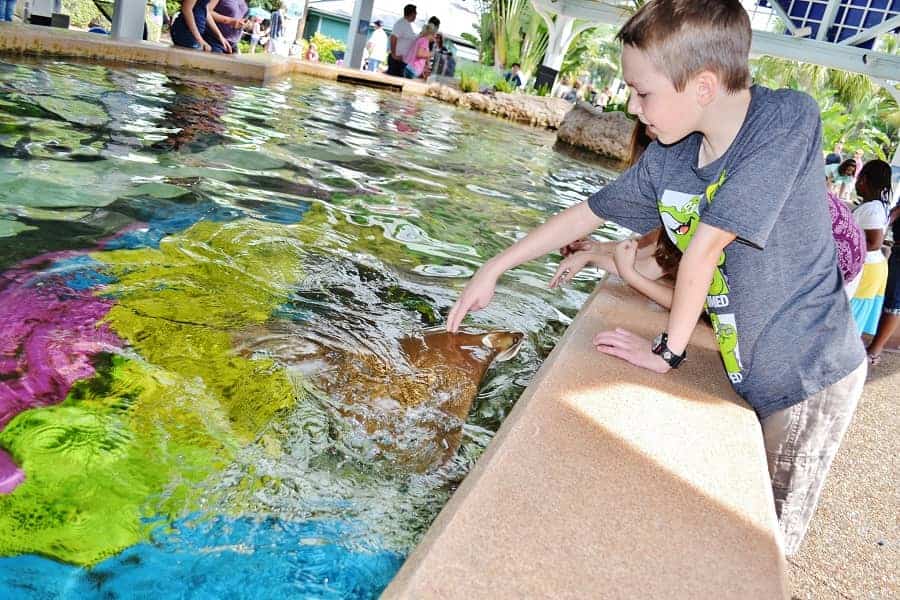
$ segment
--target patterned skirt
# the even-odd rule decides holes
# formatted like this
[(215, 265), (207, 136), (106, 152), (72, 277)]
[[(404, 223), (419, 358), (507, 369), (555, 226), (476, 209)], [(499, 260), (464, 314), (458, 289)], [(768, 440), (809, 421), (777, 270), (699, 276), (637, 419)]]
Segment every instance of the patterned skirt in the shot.
[(882, 310), (888, 274), (888, 265), (881, 251), (869, 251), (866, 256), (866, 261), (863, 268), (861, 280), (855, 294), (850, 303), (854, 318), (860, 332), (872, 335), (876, 332)]

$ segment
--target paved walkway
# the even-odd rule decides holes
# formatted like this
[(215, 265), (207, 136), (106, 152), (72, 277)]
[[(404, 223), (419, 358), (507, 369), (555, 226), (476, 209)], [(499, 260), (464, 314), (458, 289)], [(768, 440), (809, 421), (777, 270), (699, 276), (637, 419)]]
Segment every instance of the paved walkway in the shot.
[(799, 554), (789, 561), (793, 598), (807, 600), (900, 598), (900, 465), (900, 418), (897, 411), (900, 398), (900, 354), (884, 354), (880, 365), (871, 369), (862, 400), (842, 447), (835, 459), (817, 512), (813, 520), (805, 543)]

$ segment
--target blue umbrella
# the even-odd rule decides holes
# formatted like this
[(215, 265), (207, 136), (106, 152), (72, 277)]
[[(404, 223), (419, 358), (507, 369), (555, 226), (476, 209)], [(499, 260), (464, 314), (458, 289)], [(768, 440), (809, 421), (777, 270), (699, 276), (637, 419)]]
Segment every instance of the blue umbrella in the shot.
[(271, 13), (261, 7), (251, 7), (246, 15), (251, 18), (255, 17), (259, 17), (264, 20), (271, 18)]

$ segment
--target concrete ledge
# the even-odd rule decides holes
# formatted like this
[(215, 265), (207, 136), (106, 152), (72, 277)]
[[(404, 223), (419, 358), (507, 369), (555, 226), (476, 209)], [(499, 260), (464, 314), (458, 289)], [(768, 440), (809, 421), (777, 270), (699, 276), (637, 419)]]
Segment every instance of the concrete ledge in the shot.
[(58, 57), (66, 57), (113, 62), (137, 63), (176, 69), (193, 69), (228, 75), (232, 78), (264, 83), (279, 79), (294, 72), (334, 80), (344, 79), (359, 84), (391, 89), (405, 93), (424, 95), (429, 86), (422, 82), (355, 70), (322, 63), (311, 63), (297, 59), (262, 53), (249, 55), (222, 55), (183, 49), (150, 42), (119, 41), (106, 36), (77, 31), (20, 24), (0, 23), (0, 53)]
[(503, 424), (497, 436), (385, 592), (383, 598), (666, 598), (769, 599), (786, 597), (785, 562), (781, 551), (758, 420), (728, 386), (709, 327), (699, 327), (691, 344), (689, 360), (675, 373), (657, 376), (596, 352), (590, 344), (595, 331), (623, 325), (649, 338), (664, 328), (667, 314), (620, 283), (604, 283), (589, 300)]

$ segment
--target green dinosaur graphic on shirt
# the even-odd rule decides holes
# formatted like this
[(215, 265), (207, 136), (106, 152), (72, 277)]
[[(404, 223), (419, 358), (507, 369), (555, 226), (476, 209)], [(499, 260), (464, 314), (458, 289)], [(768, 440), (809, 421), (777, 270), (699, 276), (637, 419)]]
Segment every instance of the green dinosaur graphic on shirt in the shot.
[(710, 312), (709, 315), (717, 341), (726, 371), (733, 383), (739, 383), (742, 379), (741, 373), (742, 369), (738, 347), (738, 339), (737, 330), (734, 324), (727, 322), (723, 322), (722, 318), (733, 319), (733, 315), (720, 315)]
[[(708, 292), (706, 309), (711, 318), (725, 368), (732, 383), (740, 383), (743, 379), (737, 331), (734, 314), (716, 314), (709, 311), (710, 306), (719, 310), (730, 305), (729, 295), (730, 291), (724, 272), (727, 254), (723, 251), (719, 257)], [(687, 249), (700, 223), (700, 205), (703, 197), (710, 205), (726, 180), (726, 173), (723, 171), (715, 182), (707, 186), (702, 195), (690, 196), (678, 193), (664, 194), (658, 203), (658, 208), (664, 228), (677, 247), (684, 253)]]
[[(658, 203), (658, 208), (665, 228), (675, 244), (682, 253), (686, 251), (700, 221), (699, 209), (701, 197), (698, 195), (693, 197), (681, 207), (664, 204), (662, 198)], [(726, 296), (730, 291), (722, 269), (725, 264), (726, 256), (724, 250), (718, 260), (707, 296)], [(726, 180), (726, 175), (724, 170), (718, 179), (707, 187), (704, 193), (708, 203), (711, 204), (716, 194)]]

